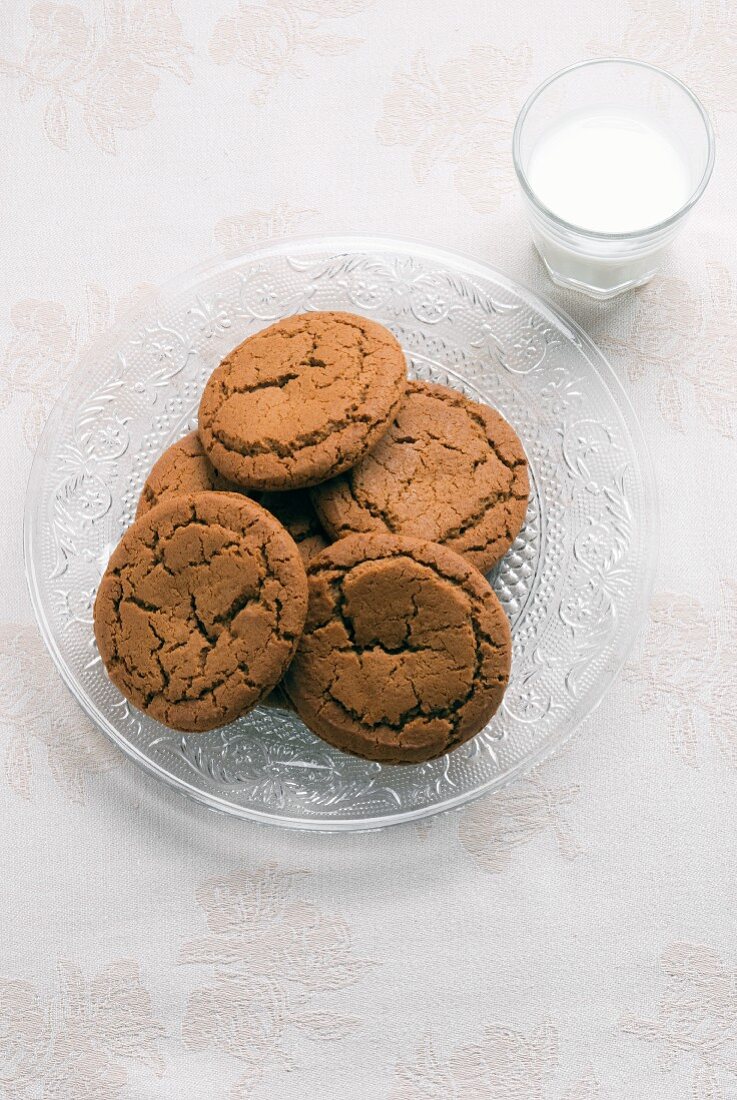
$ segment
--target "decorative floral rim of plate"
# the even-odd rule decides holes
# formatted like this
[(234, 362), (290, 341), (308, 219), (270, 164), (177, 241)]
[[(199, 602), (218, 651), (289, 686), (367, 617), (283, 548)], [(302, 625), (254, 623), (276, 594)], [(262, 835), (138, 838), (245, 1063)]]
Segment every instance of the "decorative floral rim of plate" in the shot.
[[(549, 755), (598, 704), (626, 657), (648, 606), (656, 559), (657, 501), (649, 456), (633, 408), (604, 357), (577, 325), (550, 304), (481, 263), (418, 243), (354, 237), (285, 240), (196, 269), (164, 289), (143, 312), (125, 319), (84, 356), (48, 419), (29, 478), (24, 525), (24, 552), (31, 599), (45, 643), (71, 692), (103, 732), (148, 771), (208, 806), (259, 821), (319, 830), (367, 829), (415, 819), (454, 807), (505, 784)], [(529, 457), (532, 489), (526, 525), (509, 553), (489, 576), (513, 624), (514, 657), (510, 685), (500, 711), (475, 739), (444, 758), (418, 766), (382, 766), (340, 753), (313, 736), (292, 713), (262, 706), (226, 728), (203, 735), (179, 735), (134, 710), (108, 681), (95, 647), (92, 625), (94, 592), (111, 550), (133, 517), (140, 489), (153, 460), (167, 445), (195, 426), (198, 397), (209, 374), (227, 351), (251, 333), (287, 314), (314, 309), (345, 309), (371, 316), (390, 327), (404, 346), (413, 376), (442, 383), (501, 410), (519, 433)]]

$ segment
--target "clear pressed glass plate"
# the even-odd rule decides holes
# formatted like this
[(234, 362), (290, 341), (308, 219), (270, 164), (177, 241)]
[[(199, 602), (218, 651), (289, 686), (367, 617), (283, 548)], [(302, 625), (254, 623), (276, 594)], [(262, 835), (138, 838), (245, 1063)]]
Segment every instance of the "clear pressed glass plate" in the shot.
[[(482, 264), (425, 246), (381, 239), (328, 238), (281, 242), (198, 270), (171, 285), (135, 318), (129, 318), (83, 359), (49, 418), (33, 464), (26, 503), (24, 545), (30, 594), (44, 639), (69, 689), (100, 728), (132, 758), (168, 783), (212, 807), (257, 820), (302, 828), (335, 829), (371, 828), (429, 815), (504, 785), (555, 749), (594, 708), (626, 657), (648, 603), (654, 565), (655, 496), (649, 459), (633, 410), (603, 356), (575, 324), (545, 302)], [(225, 729), (183, 737), (133, 710), (107, 679), (95, 647), (91, 618), (95, 589), (113, 546), (132, 519), (146, 473), (161, 450), (195, 426), (199, 396), (209, 374), (228, 350), (255, 331), (288, 314), (318, 309), (344, 309), (373, 317), (392, 328), (406, 352), (413, 376), (449, 385), (502, 411), (523, 440), (530, 464), (532, 491), (525, 529), (490, 578), (513, 624), (514, 652), (511, 680), (501, 709), (480, 736), (440, 760), (418, 766), (383, 766), (344, 755), (315, 738), (292, 713), (262, 706)]]

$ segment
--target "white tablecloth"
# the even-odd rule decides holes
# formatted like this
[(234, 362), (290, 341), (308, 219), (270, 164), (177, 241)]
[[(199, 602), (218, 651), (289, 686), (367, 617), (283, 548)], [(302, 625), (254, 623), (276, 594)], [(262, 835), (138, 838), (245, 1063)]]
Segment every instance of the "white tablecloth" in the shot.
[[(618, 5), (569, 0), (239, 0), (5, 0), (0, 6), (0, 225), (0, 462), (4, 521), (0, 529), (0, 1095), (10, 1100), (227, 1097), (231, 1100), (619, 1100), (669, 1098), (724, 1100), (737, 1096), (737, 564), (737, 265), (735, 174), (737, 12), (731, 0), (623, 0)], [(132, 298), (216, 253), (281, 235), (343, 232), (414, 237), (469, 253), (549, 295), (582, 322), (608, 353), (638, 412), (653, 451), (662, 502), (662, 549), (649, 623), (618, 682), (563, 753), (509, 790), (425, 823), (360, 835), (304, 835), (224, 819), (159, 786), (115, 751), (72, 702), (38, 639), (23, 581), (21, 525), (26, 476), (45, 415), (84, 347)], [(539, 79), (569, 62), (595, 55), (622, 54), (658, 62), (689, 81), (713, 113), (719, 150), (713, 181), (656, 283), (601, 306), (551, 288), (532, 249), (513, 184), (509, 137), (516, 110)]]

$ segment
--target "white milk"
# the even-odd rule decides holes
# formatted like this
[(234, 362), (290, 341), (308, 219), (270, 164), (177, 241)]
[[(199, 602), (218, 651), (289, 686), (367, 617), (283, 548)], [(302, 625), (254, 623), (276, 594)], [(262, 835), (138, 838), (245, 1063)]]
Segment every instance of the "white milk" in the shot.
[[(687, 163), (670, 137), (635, 115), (602, 109), (570, 115), (541, 134), (531, 151), (527, 168), (527, 179), (538, 200), (556, 216), (571, 225), (598, 234), (636, 233), (654, 228), (674, 214), (689, 200), (693, 187)], [(552, 225), (540, 216), (533, 223), (534, 240), (554, 279), (571, 283), (603, 297), (623, 287), (637, 285), (651, 277), (674, 230), (644, 235), (622, 245), (602, 239), (593, 241)]]
[(528, 170), (529, 183), (541, 202), (558, 217), (581, 228), (600, 233), (631, 233), (654, 226), (670, 217), (688, 200), (691, 190), (687, 165), (668, 137), (634, 116), (607, 112), (594, 114), (582, 113), (571, 117), (543, 134), (532, 150)]

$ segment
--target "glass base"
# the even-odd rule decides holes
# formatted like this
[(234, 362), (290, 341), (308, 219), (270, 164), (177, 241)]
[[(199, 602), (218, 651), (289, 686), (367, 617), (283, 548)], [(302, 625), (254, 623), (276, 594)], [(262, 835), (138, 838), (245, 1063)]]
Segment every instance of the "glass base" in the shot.
[(562, 288), (577, 291), (597, 300), (606, 300), (611, 299), (625, 292), (642, 286), (649, 282), (657, 273), (657, 267), (645, 274), (613, 286), (604, 287), (586, 282), (571, 275), (558, 272), (549, 264), (544, 255), (539, 253), (548, 275), (553, 283)]
[(612, 260), (608, 258), (593, 257), (571, 251), (550, 240), (533, 230), (533, 241), (549, 276), (556, 285), (583, 293), (597, 300), (607, 300), (649, 282), (658, 271), (663, 252), (662, 248), (639, 257)]

